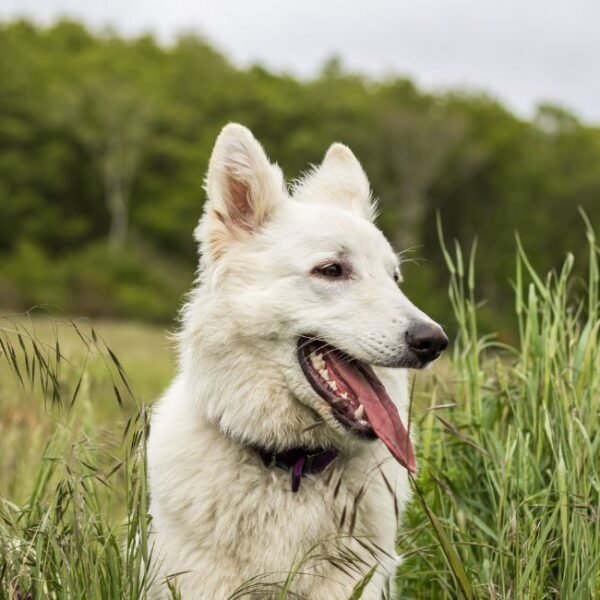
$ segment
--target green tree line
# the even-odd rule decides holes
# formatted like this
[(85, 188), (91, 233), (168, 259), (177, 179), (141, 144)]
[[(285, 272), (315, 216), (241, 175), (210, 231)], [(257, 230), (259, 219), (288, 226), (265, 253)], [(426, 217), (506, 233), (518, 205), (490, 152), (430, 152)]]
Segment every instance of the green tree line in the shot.
[(502, 329), (512, 298), (510, 283), (514, 270), (514, 237), (517, 230), (531, 259), (541, 271), (561, 263), (566, 252), (571, 251), (582, 269), (586, 267), (586, 241), (578, 207), (584, 208), (592, 224), (600, 225), (600, 127), (584, 123), (562, 107), (542, 103), (531, 121), (518, 117), (489, 95), (460, 91), (426, 92), (402, 76), (375, 80), (345, 71), (338, 60), (330, 60), (314, 78), (303, 80), (256, 66), (241, 70), (199, 36), (183, 35), (170, 45), (161, 45), (150, 35), (130, 39), (109, 32), (94, 33), (77, 23), (65, 20), (44, 28), (25, 21), (0, 23), (0, 307), (16, 311), (43, 303), (78, 314), (172, 321), (183, 292), (189, 287), (197, 258), (191, 234), (205, 201), (202, 185), (212, 144), (220, 128), (228, 121), (238, 121), (251, 128), (291, 181), (312, 163), (319, 162), (330, 142), (341, 141), (351, 146), (365, 167), (381, 205), (380, 224), (404, 257), (408, 293), (439, 319), (450, 318), (445, 293), (447, 274), (437, 237), (436, 216), (439, 212), (446, 237), (467, 246), (478, 240), (478, 282), (485, 318), (494, 329)]

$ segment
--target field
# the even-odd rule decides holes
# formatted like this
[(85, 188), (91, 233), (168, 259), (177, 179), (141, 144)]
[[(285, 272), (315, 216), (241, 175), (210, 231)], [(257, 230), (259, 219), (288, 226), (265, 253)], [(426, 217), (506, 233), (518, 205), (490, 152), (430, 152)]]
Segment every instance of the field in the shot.
[[(586, 599), (600, 597), (600, 335), (598, 247), (589, 227), (589, 273), (584, 285), (573, 276), (570, 256), (561, 271), (540, 278), (519, 248), (516, 262), (514, 322), (519, 339), (511, 346), (479, 334), (473, 264), (457, 250), (444, 252), (451, 275), (449, 296), (457, 321), (448, 327), (453, 339), (449, 358), (416, 378), (412, 416), (420, 431), (415, 496), (398, 536), (398, 551), (405, 559), (397, 574), (398, 598), (539, 598)], [(169, 380), (174, 368), (173, 351), (164, 330), (129, 323), (73, 321), (36, 315), (1, 318), (0, 326), (0, 598), (113, 598), (141, 598), (152, 575), (152, 554), (145, 534), (148, 522), (144, 454), (148, 406)]]

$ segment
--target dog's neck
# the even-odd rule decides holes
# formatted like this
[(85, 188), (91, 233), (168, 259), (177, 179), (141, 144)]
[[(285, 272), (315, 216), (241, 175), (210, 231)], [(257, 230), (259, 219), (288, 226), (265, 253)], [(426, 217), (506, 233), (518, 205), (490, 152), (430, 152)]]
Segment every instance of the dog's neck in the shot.
[(324, 449), (311, 449), (303, 447), (290, 448), (281, 452), (277, 452), (263, 448), (253, 447), (261, 457), (266, 467), (271, 468), (280, 468), (291, 472), (291, 488), (294, 493), (298, 491), (302, 477), (308, 474), (318, 474), (325, 470), (338, 456), (338, 451), (332, 448)]

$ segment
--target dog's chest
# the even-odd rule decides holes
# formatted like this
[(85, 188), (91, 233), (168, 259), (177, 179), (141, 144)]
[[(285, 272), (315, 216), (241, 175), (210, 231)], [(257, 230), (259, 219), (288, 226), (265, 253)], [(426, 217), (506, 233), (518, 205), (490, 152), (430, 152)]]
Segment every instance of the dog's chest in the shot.
[[(309, 572), (308, 576), (297, 576), (293, 590), (315, 600), (322, 598), (347, 598), (357, 579), (356, 569), (343, 566), (348, 560), (355, 561), (361, 573), (378, 561), (385, 563), (388, 558), (379, 549), (393, 556), (396, 525), (395, 504), (403, 505), (405, 498), (394, 499), (381, 476), (382, 465), (394, 467), (386, 479), (402, 493), (409, 486), (382, 448), (380, 454), (373, 445), (367, 456), (346, 461), (341, 455), (321, 473), (304, 477), (296, 494), (291, 490), (291, 473), (277, 467), (267, 468), (259, 456), (239, 448), (209, 428), (199, 429), (198, 423), (170, 412), (154, 423), (149, 445), (149, 458), (154, 540), (161, 576), (176, 574), (183, 598), (226, 598), (246, 582), (281, 583), (291, 571)], [(336, 582), (336, 592), (324, 580)], [(339, 565), (354, 575), (347, 578)]]
[(327, 484), (327, 474), (304, 478), (297, 493), (291, 493), (286, 474), (272, 473), (273, 482), (262, 489), (246, 490), (244, 494), (235, 494), (217, 510), (212, 540), (205, 540), (206, 550), (221, 555), (226, 553), (244, 580), (258, 576), (266, 582), (280, 582), (289, 572), (298, 571), (311, 574), (296, 579), (293, 588), (298, 592), (303, 591), (311, 598), (320, 587), (314, 583), (326, 578), (338, 581), (344, 578), (343, 569), (364, 572), (376, 562), (386, 561), (379, 551), (383, 547), (393, 552), (391, 501), (389, 510), (382, 510), (374, 495), (381, 491), (376, 485), (371, 489), (358, 488), (334, 477)]
[[(169, 546), (167, 554), (176, 559), (172, 572), (190, 571), (190, 576), (181, 579), (181, 585), (192, 585), (193, 571), (203, 572), (203, 585), (229, 593), (250, 580), (271, 584), (281, 583), (291, 570), (310, 574), (296, 578), (293, 589), (317, 599), (316, 590), (324, 589), (323, 578), (338, 582), (345, 594), (353, 583), (344, 584), (345, 574), (335, 564), (353, 573), (357, 569), (362, 572), (377, 562), (387, 562), (380, 549), (394, 554), (393, 500), (379, 482), (364, 476), (355, 477), (334, 465), (323, 473), (303, 478), (298, 492), (292, 493), (289, 474), (279, 469), (266, 470), (260, 467), (245, 469), (235, 481), (226, 481), (208, 473), (202, 474), (203, 485), (190, 477), (186, 482), (195, 492), (188, 503), (170, 501), (166, 507), (156, 507), (156, 528), (162, 530), (161, 541)], [(168, 506), (178, 506), (177, 512), (168, 511)], [(338, 597), (337, 592), (331, 591), (330, 598)], [(213, 489), (205, 487), (210, 481)]]

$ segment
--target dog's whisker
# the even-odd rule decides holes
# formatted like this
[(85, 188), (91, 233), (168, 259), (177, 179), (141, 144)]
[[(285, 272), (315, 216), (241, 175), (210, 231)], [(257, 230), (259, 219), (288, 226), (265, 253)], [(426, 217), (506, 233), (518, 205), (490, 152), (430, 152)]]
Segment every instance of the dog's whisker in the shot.
[(395, 253), (398, 258), (402, 258), (403, 255), (409, 253), (413, 252), (423, 247), (423, 245), (421, 244), (418, 244), (411, 246), (395, 252)]
[(320, 338), (316, 337), (311, 337), (305, 336), (305, 339), (300, 343), (299, 348), (299, 349), (303, 349), (305, 348), (309, 345), (315, 342), (321, 342)]
[(325, 424), (330, 421), (335, 420), (334, 416), (330, 416), (326, 418), (322, 418), (314, 423), (306, 427), (301, 431), (304, 433), (310, 431)]

